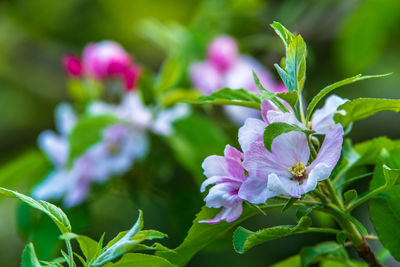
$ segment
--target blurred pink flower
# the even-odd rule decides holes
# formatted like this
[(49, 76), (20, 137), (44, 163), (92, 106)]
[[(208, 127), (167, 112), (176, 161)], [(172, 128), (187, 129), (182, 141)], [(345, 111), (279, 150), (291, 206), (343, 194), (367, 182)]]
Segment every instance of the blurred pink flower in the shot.
[(63, 56), (62, 61), (64, 67), (68, 75), (69, 75), (72, 77), (80, 78), (81, 77), (83, 73), (83, 69), (81, 60), (76, 56), (72, 54), (67, 54)]
[(208, 59), (216, 70), (220, 72), (224, 72), (230, 69), (234, 64), (238, 56), (238, 47), (236, 41), (232, 38), (228, 36), (222, 35), (212, 40), (208, 47)]

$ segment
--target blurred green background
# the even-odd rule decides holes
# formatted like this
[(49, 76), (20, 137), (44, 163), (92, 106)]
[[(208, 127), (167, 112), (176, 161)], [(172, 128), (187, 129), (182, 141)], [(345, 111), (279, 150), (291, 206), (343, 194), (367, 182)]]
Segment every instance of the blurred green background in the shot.
[[(253, 0), (211, 1), (189, 0), (184, 1), (158, 0), (149, 1), (131, 0), (68, 0), (64, 1), (44, 0), (0, 1), (0, 167), (0, 185), (26, 192), (49, 171), (37, 159), (25, 151), (36, 148), (36, 138), (43, 129), (53, 129), (53, 109), (60, 101), (69, 101), (66, 86), (66, 77), (61, 65), (61, 56), (69, 51), (79, 55), (87, 43), (110, 39), (120, 43), (132, 54), (138, 63), (157, 72), (166, 56), (165, 49), (160, 48), (153, 34), (147, 34), (142, 21), (157, 21), (166, 25), (180, 25), (212, 36), (221, 33), (232, 35), (239, 41), (241, 51), (252, 55), (272, 71), (274, 63), (279, 62), (284, 49), (268, 24), (275, 20), (302, 35), (307, 43), (309, 51), (307, 78), (305, 89), (307, 101), (325, 85), (359, 73), (370, 74), (395, 73), (387, 78), (370, 80), (347, 86), (336, 91), (340, 96), (349, 98), (364, 97), (384, 97), (399, 98), (400, 49), (397, 42), (400, 38), (400, 0), (287, 0), (265, 1)], [(96, 200), (69, 212), (76, 230), (98, 239), (103, 232), (107, 232), (106, 240), (118, 232), (130, 228), (136, 219), (138, 207), (144, 210), (145, 227), (160, 230), (170, 235), (166, 244), (173, 248), (182, 241), (194, 215), (202, 206), (202, 197), (188, 172), (179, 167), (175, 160), (162, 157), (171, 153), (164, 143), (153, 140), (150, 161), (158, 162), (157, 169), (148, 173), (139, 163), (131, 177), (140, 176), (141, 180), (117, 183), (112, 182), (106, 193), (100, 192)], [(39, 254), (50, 258), (54, 241), (46, 239), (52, 232), (57, 239), (57, 231), (48, 221), (13, 201), (0, 199), (0, 266), (18, 266), (23, 245), (26, 240), (42, 240)], [(310, 235), (304, 238), (298, 236), (282, 239), (256, 248), (244, 255), (235, 254), (231, 245), (231, 235), (216, 242), (194, 257), (189, 266), (265, 266), (298, 252), (302, 247), (327, 238), (321, 235)], [(397, 139), (400, 135), (400, 118), (394, 113), (386, 112), (356, 123), (350, 136), (355, 142), (382, 135)], [(252, 229), (263, 226), (290, 221), (294, 214), (283, 217), (279, 213), (259, 216), (246, 223)], [(150, 176), (159, 176), (161, 180), (157, 192), (151, 189)], [(26, 154), (13, 165), (5, 165), (22, 153)], [(231, 139), (237, 138), (234, 130), (226, 134), (234, 134)], [(359, 215), (366, 211), (361, 209)]]

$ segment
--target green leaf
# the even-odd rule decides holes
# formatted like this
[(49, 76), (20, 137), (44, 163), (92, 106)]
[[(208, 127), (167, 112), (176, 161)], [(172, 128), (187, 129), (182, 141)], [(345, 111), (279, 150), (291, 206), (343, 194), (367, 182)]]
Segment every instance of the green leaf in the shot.
[(282, 40), (286, 48), (288, 48), (290, 44), (295, 37), (295, 35), (293, 34), (288, 30), (281, 24), (278, 22), (274, 21), (270, 26), (274, 29), (276, 33)]
[(346, 85), (359, 81), (367, 79), (374, 78), (385, 77), (391, 74), (390, 72), (389, 74), (377, 75), (373, 75), (363, 76), (360, 74), (337, 82), (329, 85), (322, 89), (312, 100), (308, 106), (307, 111), (307, 121), (309, 121), (311, 117), (311, 115), (314, 109), (321, 99), (335, 89), (340, 87)]
[(103, 267), (123, 267), (130, 266), (151, 267), (172, 267), (177, 266), (170, 263), (170, 262), (163, 258), (151, 255), (142, 254), (138, 253), (130, 253), (122, 256), (122, 257), (118, 262), (114, 263), (108, 263)]
[(383, 171), (385, 179), (386, 185), (389, 189), (390, 188), (399, 183), (400, 171), (400, 169), (392, 169), (389, 167), (385, 165), (383, 165)]
[[(400, 186), (395, 186), (381, 194), (378, 194), (376, 197), (369, 200), (369, 207), (370, 217), (380, 241), (386, 249), (388, 249), (394, 258), (398, 261), (400, 261), (400, 239), (394, 237), (400, 236), (400, 228), (397, 226), (400, 225), (400, 218), (399, 214), (400, 206)], [(373, 177), (370, 184), (370, 191), (378, 188), (387, 183), (382, 166), (386, 165), (392, 168), (400, 168), (400, 156), (399, 158), (400, 149), (397, 149), (390, 152), (383, 151), (377, 161)]]
[(188, 103), (195, 104), (208, 104), (231, 105), (235, 105), (253, 108), (256, 109), (260, 109), (260, 105), (261, 101), (260, 99), (260, 95), (250, 92), (244, 89), (233, 89), (225, 88), (215, 92), (208, 96), (203, 96), (196, 100), (190, 102)]
[(81, 250), (87, 261), (89, 261), (92, 259), (96, 258), (100, 252), (102, 248), (97, 242), (90, 238), (86, 236), (82, 235), (78, 235), (76, 238), (79, 244)]
[(366, 263), (354, 260), (349, 260), (342, 262), (335, 260), (329, 260), (325, 259), (321, 261), (320, 266), (321, 267), (368, 267), (368, 265)]
[(299, 207), (296, 212), (296, 221), (299, 222), (302, 217), (307, 216), (312, 212), (313, 208), (314, 207), (310, 206), (303, 205)]
[(237, 252), (242, 254), (247, 251), (251, 248), (258, 245), (272, 240), (277, 239), (294, 234), (299, 233), (305, 230), (311, 226), (311, 220), (308, 216), (303, 216), (300, 220), (297, 225), (291, 226), (277, 226), (260, 230), (256, 232), (253, 232), (242, 227), (238, 227), (235, 231), (233, 236), (233, 240), (234, 248)]
[(192, 90), (182, 89), (177, 89), (175, 90), (170, 90), (162, 95), (160, 101), (162, 106), (167, 107), (171, 107), (178, 103), (183, 102), (187, 102), (194, 101), (203, 95), (198, 90), (190, 89)]
[(356, 190), (354, 189), (352, 189), (344, 193), (344, 198), (345, 204), (347, 204), (356, 199), (357, 199), (358, 195)]
[[(236, 220), (234, 222), (228, 223), (224, 221), (214, 225), (210, 225), (205, 223), (199, 223), (199, 221), (214, 218), (219, 211), (218, 209), (208, 208), (204, 206), (201, 211), (197, 215), (184, 241), (176, 248), (172, 251), (160, 251), (156, 252), (156, 255), (163, 257), (170, 261), (170, 262), (179, 266), (185, 266), (196, 253), (216, 239), (224, 235), (231, 229), (239, 224), (246, 219), (260, 212), (258, 209), (244, 204), (242, 215)], [(281, 205), (270, 204), (262, 207), (263, 211), (280, 208), (283, 206)]]
[(374, 165), (378, 159), (383, 149), (389, 151), (396, 149), (400, 149), (400, 140), (392, 140), (386, 137), (379, 137), (359, 143), (354, 146), (354, 150), (359, 154), (361, 158), (357, 161), (356, 165)]
[(168, 57), (163, 64), (160, 74), (157, 78), (156, 87), (156, 91), (157, 91), (161, 92), (171, 88), (176, 85), (179, 81), (181, 77), (183, 68), (182, 60), (176, 57)]
[(385, 111), (393, 111), (397, 112), (400, 111), (400, 100), (386, 99), (362, 98), (357, 98), (357, 99), (349, 101), (338, 107), (338, 111), (343, 110), (347, 113), (345, 115), (338, 113), (334, 114), (334, 119), (336, 123), (341, 123), (345, 127), (352, 122), (362, 119), (366, 118), (373, 115), (378, 112)]
[(0, 187), (0, 193), (8, 197), (17, 198), (32, 207), (41, 211), (50, 217), (56, 224), (62, 233), (71, 232), (71, 226), (69, 221), (67, 217), (61, 209), (50, 203), (45, 201), (39, 200), (35, 200), (32, 198), (17, 192), (7, 189)]
[(30, 243), (25, 246), (25, 247), (22, 254), (21, 267), (40, 267), (42, 266), (37, 258), (34, 248), (34, 247), (32, 243)]
[(306, 45), (304, 41), (300, 35), (298, 35), (291, 41), (288, 48), (286, 52), (286, 72), (288, 73), (290, 84), (288, 88), (287, 86), (288, 91), (297, 91), (300, 93), (304, 85), (305, 80), (306, 76), (306, 58), (307, 52)]
[(341, 232), (337, 234), (336, 237), (337, 242), (341, 245), (344, 246), (347, 239), (347, 236), (342, 232)]
[(294, 91), (291, 91), (291, 92), (284, 93), (286, 92), (277, 93), (276, 96), (277, 97), (284, 100), (285, 100), (293, 109), (298, 100), (298, 92)]
[(360, 231), (362, 235), (368, 235), (368, 233), (367, 229), (363, 226), (361, 222), (360, 222), (355, 218), (346, 212), (338, 208), (331, 206), (329, 207), (339, 215), (345, 219), (346, 219), (354, 224), (359, 231)]
[(271, 152), (271, 146), (274, 139), (280, 135), (286, 133), (293, 131), (299, 131), (304, 133), (307, 135), (314, 133), (314, 131), (309, 129), (302, 128), (298, 126), (285, 123), (281, 122), (275, 122), (270, 124), (265, 128), (264, 135), (264, 144), (267, 149)]
[(308, 266), (312, 263), (320, 261), (321, 259), (328, 258), (337, 260), (343, 262), (349, 261), (347, 253), (344, 247), (334, 242), (325, 242), (313, 247), (307, 247), (302, 249), (300, 253), (301, 257), (301, 266), (304, 267)]
[(289, 257), (289, 258), (277, 263), (274, 264), (270, 267), (296, 267), (300, 266), (301, 262), (301, 260), (299, 255), (294, 255), (296, 256)]
[(69, 135), (68, 139), (70, 147), (69, 148), (69, 158), (68, 160), (69, 164), (72, 164), (73, 160), (83, 154), (90, 147), (98, 142), (102, 139), (103, 131), (105, 128), (119, 122), (119, 119), (113, 116), (109, 115), (99, 115), (95, 116), (87, 115), (83, 115), (78, 121), (73, 129)]

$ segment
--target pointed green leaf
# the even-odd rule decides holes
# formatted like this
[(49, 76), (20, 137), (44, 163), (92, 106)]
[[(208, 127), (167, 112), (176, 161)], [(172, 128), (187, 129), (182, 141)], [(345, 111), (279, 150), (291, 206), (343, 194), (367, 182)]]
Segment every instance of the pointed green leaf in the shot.
[(161, 70), (156, 82), (156, 90), (160, 92), (164, 91), (171, 88), (176, 85), (179, 81), (181, 77), (183, 68), (182, 60), (176, 57), (168, 57), (164, 62)]
[(305, 65), (307, 52), (306, 45), (304, 41), (300, 35), (297, 35), (291, 42), (286, 52), (286, 71), (289, 77), (290, 82), (289, 87), (287, 87), (288, 91), (296, 91), (301, 92), (305, 81), (306, 75), (306, 67)]
[(265, 128), (264, 135), (264, 144), (267, 149), (271, 152), (271, 146), (274, 139), (280, 135), (286, 133), (293, 131), (299, 131), (304, 133), (307, 135), (314, 133), (314, 131), (309, 129), (303, 128), (298, 126), (285, 123), (281, 122), (275, 122), (270, 124)]
[(400, 169), (392, 169), (389, 167), (385, 165), (383, 165), (383, 173), (385, 178), (386, 184), (387, 187), (390, 188), (399, 183), (400, 171)]
[(400, 100), (388, 99), (363, 98), (362, 98), (357, 98), (357, 99), (349, 101), (338, 107), (338, 111), (344, 110), (346, 114), (336, 113), (334, 117), (335, 122), (340, 123), (345, 127), (351, 123), (358, 120), (366, 118), (373, 115), (378, 112), (385, 111), (391, 111), (400, 112)]
[(37, 258), (34, 248), (32, 243), (30, 243), (25, 246), (25, 247), (22, 254), (21, 267), (40, 267), (42, 266)]
[(338, 244), (334, 242), (325, 242), (313, 247), (307, 247), (302, 249), (300, 253), (301, 257), (301, 266), (304, 267), (308, 266), (312, 263), (319, 261), (324, 258), (328, 258), (340, 261), (341, 262), (345, 262), (349, 260), (347, 253), (343, 246)]
[(284, 100), (285, 100), (293, 109), (298, 100), (298, 92), (294, 91), (291, 91), (291, 92), (284, 93), (286, 92), (277, 93), (276, 96), (277, 97)]
[(253, 247), (269, 241), (277, 239), (294, 234), (301, 232), (305, 230), (310, 227), (312, 222), (310, 218), (304, 215), (300, 220), (297, 225), (287, 226), (278, 226), (262, 229), (256, 232), (251, 231), (244, 228), (240, 226), (236, 229), (233, 236), (233, 240), (234, 248), (237, 252), (242, 254), (248, 250)]
[(295, 37), (295, 35), (293, 34), (281, 24), (278, 22), (274, 21), (270, 26), (274, 29), (276, 33), (282, 40), (285, 46), (285, 47), (289, 47), (289, 45)]
[(347, 204), (356, 199), (357, 199), (358, 195), (356, 190), (355, 189), (351, 189), (351, 190), (345, 192), (344, 194), (344, 198), (345, 204)]
[(286, 203), (284, 207), (282, 209), (282, 213), (287, 211), (288, 209), (292, 207), (294, 203), (299, 199), (297, 198), (290, 198)]
[(374, 78), (385, 77), (391, 74), (390, 72), (389, 74), (377, 75), (371, 75), (363, 76), (360, 74), (337, 82), (329, 85), (322, 89), (312, 100), (308, 106), (307, 111), (307, 121), (309, 121), (311, 117), (311, 115), (314, 109), (321, 99), (335, 89), (340, 87), (346, 85), (359, 81), (367, 79)]
[(24, 202), (32, 207), (41, 211), (50, 217), (56, 224), (62, 233), (66, 233), (71, 231), (71, 226), (69, 221), (67, 217), (61, 209), (50, 203), (45, 201), (37, 200), (17, 192), (7, 189), (0, 187), (0, 193), (8, 197), (14, 198), (18, 198), (20, 200)]
[(196, 100), (195, 100), (188, 103), (195, 104), (208, 104), (231, 105), (235, 105), (253, 108), (256, 109), (260, 109), (260, 105), (261, 101), (260, 99), (260, 95), (252, 93), (244, 89), (233, 89), (225, 88), (215, 92), (208, 96), (203, 96)]

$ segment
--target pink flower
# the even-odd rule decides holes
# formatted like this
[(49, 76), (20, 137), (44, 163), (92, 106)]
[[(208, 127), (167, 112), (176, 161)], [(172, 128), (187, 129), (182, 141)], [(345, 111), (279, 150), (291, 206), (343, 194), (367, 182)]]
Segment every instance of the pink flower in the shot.
[(224, 87), (223, 81), (223, 77), (209, 62), (205, 61), (206, 62), (201, 62), (193, 64), (190, 69), (190, 73), (192, 82), (194, 86), (200, 90), (204, 95), (209, 95), (218, 90)]
[(137, 66), (133, 64), (131, 66), (123, 71), (122, 75), (124, 82), (125, 87), (127, 91), (131, 91), (132, 89), (136, 87), (136, 85), (138, 78), (140, 75), (141, 71), (140, 67)]
[(131, 63), (131, 57), (118, 43), (111, 41), (104, 41), (97, 43), (93, 43), (86, 46), (83, 53), (83, 64), (86, 74), (94, 78), (99, 79), (109, 78), (110, 76), (122, 74), (126, 69), (130, 67)]
[(199, 221), (202, 223), (216, 224), (224, 220), (227, 222), (235, 221), (242, 213), (242, 200), (238, 195), (239, 188), (246, 179), (245, 173), (243, 167), (242, 167), (243, 153), (232, 147), (227, 145), (224, 152), (224, 156), (210, 156), (205, 159), (202, 165), (205, 174), (208, 178), (202, 183), (200, 192), (204, 192), (208, 185), (215, 184), (209, 191), (209, 192), (205, 199), (206, 206), (212, 208), (223, 208), (214, 219)]
[[(276, 122), (283, 122), (305, 128), (295, 117), (291, 107), (287, 106), (290, 112), (284, 113), (269, 101), (262, 102), (262, 116), (264, 121), (253, 119), (247, 119), (244, 126), (239, 129), (239, 141), (244, 153), (244, 159), (243, 166), (248, 172), (248, 178), (243, 184), (239, 191), (239, 197), (255, 204), (263, 203), (269, 198), (279, 195), (284, 195), (299, 198), (304, 194), (315, 189), (318, 182), (327, 179), (339, 159), (342, 147), (343, 129), (341, 125), (332, 123), (327, 129), (323, 144), (319, 150), (316, 158), (310, 163), (310, 149), (308, 144), (306, 135), (301, 132), (291, 132), (283, 134), (273, 140), (270, 152), (266, 149), (263, 142), (263, 136), (265, 128), (271, 123)], [(330, 112), (331, 118), (335, 112)], [(319, 119), (320, 115), (315, 118)]]
[(333, 115), (337, 112), (337, 108), (341, 105), (348, 101), (348, 99), (343, 99), (336, 95), (332, 95), (327, 98), (324, 106), (320, 109), (315, 110), (313, 114), (312, 121), (312, 126), (311, 128), (318, 133), (322, 134), (326, 134), (335, 124), (333, 119)]
[(82, 76), (83, 72), (82, 63), (80, 59), (76, 56), (72, 54), (67, 54), (63, 56), (62, 62), (65, 69), (68, 75), (69, 75), (72, 77), (80, 78)]
[(223, 36), (219, 36), (212, 40), (208, 47), (208, 58), (211, 63), (215, 69), (222, 73), (230, 69), (234, 64), (238, 56), (238, 47), (236, 42), (232, 37), (221, 35)]

